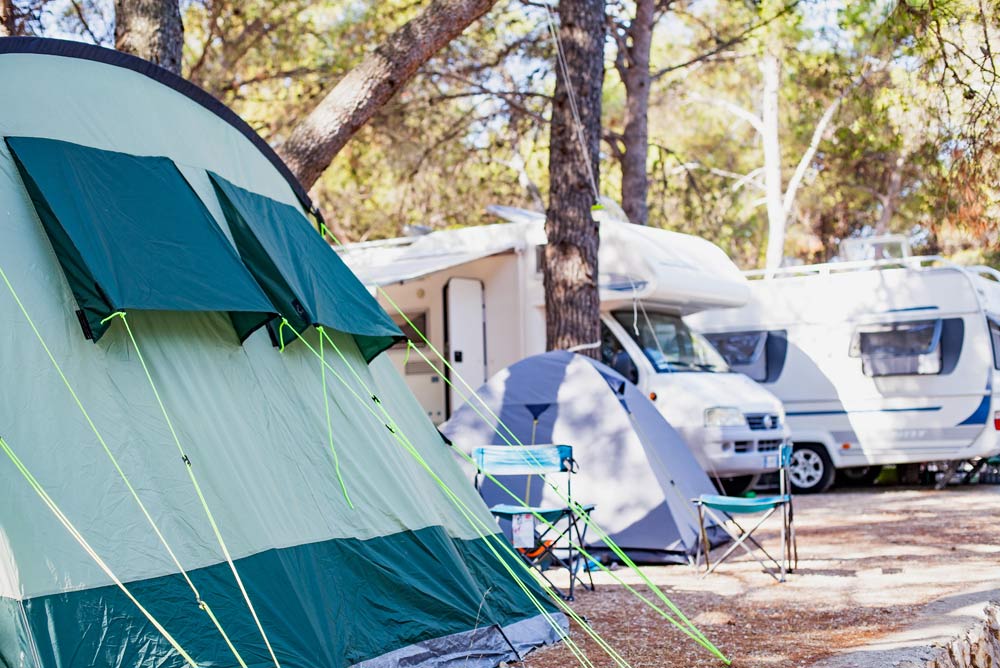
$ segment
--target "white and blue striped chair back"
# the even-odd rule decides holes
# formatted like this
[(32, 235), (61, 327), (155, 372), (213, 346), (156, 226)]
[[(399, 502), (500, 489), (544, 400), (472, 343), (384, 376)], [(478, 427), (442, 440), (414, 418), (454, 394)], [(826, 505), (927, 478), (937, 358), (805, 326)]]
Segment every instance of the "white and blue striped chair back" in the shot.
[(535, 445), (533, 446), (486, 446), (475, 448), (472, 453), (478, 469), (482, 472), (494, 475), (516, 475), (539, 474), (558, 472), (573, 472), (572, 445)]

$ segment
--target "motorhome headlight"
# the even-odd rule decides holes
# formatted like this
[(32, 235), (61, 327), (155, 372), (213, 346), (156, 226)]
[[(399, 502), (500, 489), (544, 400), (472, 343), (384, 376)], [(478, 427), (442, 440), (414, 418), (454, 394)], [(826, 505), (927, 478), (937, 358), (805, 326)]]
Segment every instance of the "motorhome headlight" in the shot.
[(744, 416), (738, 408), (725, 406), (717, 406), (706, 409), (704, 413), (704, 423), (706, 427), (746, 426), (746, 421)]

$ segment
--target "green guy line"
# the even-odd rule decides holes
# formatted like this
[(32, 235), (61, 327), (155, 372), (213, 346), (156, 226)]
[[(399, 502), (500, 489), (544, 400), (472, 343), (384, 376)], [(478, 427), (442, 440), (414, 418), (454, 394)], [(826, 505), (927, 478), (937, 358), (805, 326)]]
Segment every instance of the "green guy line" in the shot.
[(65, 374), (5, 272), (0, 267), (0, 276), (25, 319), (73, 400), (88, 424), (102, 448), (157, 537), (193, 593), (198, 606), (207, 614), (242, 668), (246, 668), (246, 664), (206, 602), (204, 602), (183, 566), (151, 515), (86, 409), (82, 401)]
[(137, 599), (89, 544), (23, 463), (5, 440), (0, 436), (0, 447), (43, 502), (56, 517), (59, 521), (102, 570), (137, 608), (188, 664), (193, 668), (198, 668), (198, 664), (194, 660), (162, 625)]

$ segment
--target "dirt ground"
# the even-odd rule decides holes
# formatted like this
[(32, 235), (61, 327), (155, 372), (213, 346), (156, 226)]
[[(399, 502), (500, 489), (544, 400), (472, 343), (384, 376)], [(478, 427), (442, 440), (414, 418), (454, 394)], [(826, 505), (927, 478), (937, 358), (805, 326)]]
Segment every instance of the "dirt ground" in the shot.
[[(734, 668), (807, 667), (848, 648), (870, 645), (923, 619), (944, 613), (949, 600), (966, 600), (970, 594), (1000, 588), (1000, 486), (979, 485), (938, 491), (923, 489), (873, 489), (795, 497), (795, 514), (799, 548), (799, 569), (783, 584), (778, 584), (744, 555), (703, 579), (688, 566), (660, 566), (643, 569), (731, 660)], [(579, 593), (573, 606), (635, 668), (719, 666), (723, 664), (687, 638), (603, 572), (595, 576), (597, 591)], [(564, 646), (555, 646), (533, 653), (525, 663), (531, 668), (562, 668), (580, 665)], [(596, 667), (617, 665), (576, 627), (572, 634)], [(778, 548), (778, 522), (764, 526), (763, 545)], [(625, 569), (616, 573), (639, 589), (639, 579)], [(840, 665), (868, 665), (848, 659)]]

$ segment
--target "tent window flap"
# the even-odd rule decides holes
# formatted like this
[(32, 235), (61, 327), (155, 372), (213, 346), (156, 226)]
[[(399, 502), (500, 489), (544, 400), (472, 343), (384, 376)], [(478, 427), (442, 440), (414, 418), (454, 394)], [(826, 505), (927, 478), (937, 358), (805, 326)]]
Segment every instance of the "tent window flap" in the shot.
[(174, 165), (167, 157), (143, 157), (96, 149), (57, 140), (9, 136), (4, 138), (81, 311), (83, 324), (92, 338), (100, 338), (107, 326), (100, 321), (118, 310), (195, 311), (228, 312), (241, 340), (273, 317), (274, 308), (243, 264), (214, 219)]
[(239, 252), (245, 264), (289, 323), (299, 331), (311, 325), (320, 325), (353, 335), (367, 362), (404, 337), (398, 327), (336, 253), (313, 228), (297, 208), (241, 188), (210, 172), (210, 176)]

